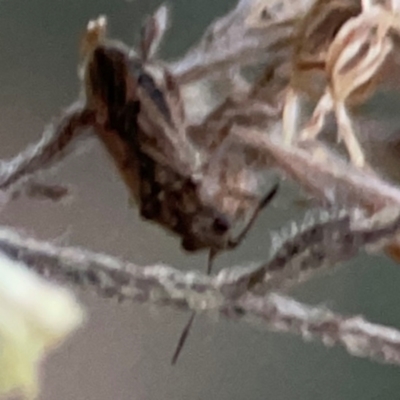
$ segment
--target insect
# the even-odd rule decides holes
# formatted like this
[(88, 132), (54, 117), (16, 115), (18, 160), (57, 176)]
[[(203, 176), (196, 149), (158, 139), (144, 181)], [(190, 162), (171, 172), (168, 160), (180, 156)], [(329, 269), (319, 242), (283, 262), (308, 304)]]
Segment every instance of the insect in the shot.
[[(211, 271), (213, 259), (219, 252), (235, 248), (240, 244), (255, 221), (259, 212), (273, 199), (278, 189), (277, 183), (264, 196), (255, 196), (239, 188), (224, 187), (224, 201), (216, 201), (206, 186), (206, 177), (213, 173), (210, 167), (217, 159), (218, 155), (200, 153), (187, 136), (185, 114), (178, 84), (169, 70), (153, 58), (167, 24), (167, 8), (161, 7), (146, 23), (143, 28), (139, 51), (135, 51), (120, 43), (106, 38), (107, 25), (105, 17), (90, 21), (83, 39), (81, 50), (83, 59), (81, 71), (87, 105), (96, 115), (95, 130), (112, 157), (143, 218), (157, 223), (182, 238), (181, 245), (186, 251), (191, 252), (205, 249), (209, 251), (207, 273)], [(175, 364), (194, 318), (193, 314), (184, 330), (173, 358)], [(234, 229), (243, 218), (241, 231), (234, 236)], [(233, 199), (240, 206), (232, 208)]]
[[(393, 48), (393, 41), (390, 35), (392, 30), (398, 31), (400, 26), (400, 16), (397, 12), (395, 2), (376, 3), (372, 0), (364, 0), (360, 1), (361, 9), (357, 13), (357, 5), (352, 1), (331, 1), (332, 7), (347, 9), (347, 13), (342, 12), (345, 17), (341, 24), (336, 25), (336, 32), (332, 32), (332, 40), (324, 46), (325, 51), (321, 51), (320, 59), (315, 60), (326, 76), (326, 88), (319, 101), (309, 122), (300, 134), (300, 140), (314, 140), (322, 129), (326, 116), (329, 112), (334, 111), (338, 126), (338, 140), (343, 140), (346, 146), (353, 164), (359, 167), (365, 167), (365, 157), (356, 137), (346, 105), (351, 104), (359, 104), (372, 95), (378, 83), (380, 70), (387, 57)], [(289, 103), (294, 101), (292, 97), (286, 104), (284, 115), (286, 140), (290, 143), (294, 130), (290, 117), (295, 114), (295, 107)], [(289, 94), (293, 97), (293, 88)]]

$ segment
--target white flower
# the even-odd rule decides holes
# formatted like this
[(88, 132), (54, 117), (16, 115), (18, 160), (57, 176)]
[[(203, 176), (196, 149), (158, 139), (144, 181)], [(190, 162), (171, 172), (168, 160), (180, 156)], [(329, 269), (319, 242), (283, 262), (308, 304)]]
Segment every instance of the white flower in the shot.
[(46, 351), (57, 344), (80, 325), (83, 319), (83, 311), (70, 291), (48, 282), (26, 269), (23, 265), (0, 254), (0, 395), (17, 389), (21, 391), (28, 397), (36, 397), (38, 386), (38, 364)]

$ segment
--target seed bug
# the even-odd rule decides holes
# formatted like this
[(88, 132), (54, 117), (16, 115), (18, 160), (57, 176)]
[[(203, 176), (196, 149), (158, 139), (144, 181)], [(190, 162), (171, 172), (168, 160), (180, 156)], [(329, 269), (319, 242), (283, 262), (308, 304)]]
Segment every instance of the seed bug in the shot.
[[(105, 16), (89, 22), (81, 47), (83, 59), (81, 71), (87, 107), (96, 113), (95, 130), (112, 157), (134, 201), (138, 206), (141, 217), (157, 223), (166, 229), (180, 236), (183, 249), (189, 252), (208, 250), (207, 274), (211, 272), (213, 260), (219, 252), (235, 248), (240, 244), (255, 221), (259, 212), (272, 200), (278, 189), (277, 183), (265, 196), (252, 196), (238, 189), (227, 189), (226, 196), (236, 198), (244, 204), (253, 204), (244, 221), (241, 231), (234, 237), (233, 230), (241, 216), (238, 212), (229, 212), (207, 195), (204, 186), (205, 175), (213, 172), (209, 167), (214, 155), (202, 155), (187, 135), (185, 116), (179, 86), (174, 77), (161, 63), (153, 59), (167, 25), (167, 7), (161, 7), (144, 25), (138, 52), (120, 43), (107, 38)], [(194, 313), (183, 332), (172, 361), (175, 364), (194, 318)]]

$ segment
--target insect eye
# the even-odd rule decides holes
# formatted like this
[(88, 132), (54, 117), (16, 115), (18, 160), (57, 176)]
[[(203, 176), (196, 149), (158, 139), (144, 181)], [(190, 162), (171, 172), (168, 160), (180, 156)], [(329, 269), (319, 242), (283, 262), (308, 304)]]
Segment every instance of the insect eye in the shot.
[(222, 217), (216, 217), (213, 222), (212, 227), (212, 228), (214, 231), (215, 232), (221, 234), (225, 233), (230, 227), (230, 225), (226, 218)]

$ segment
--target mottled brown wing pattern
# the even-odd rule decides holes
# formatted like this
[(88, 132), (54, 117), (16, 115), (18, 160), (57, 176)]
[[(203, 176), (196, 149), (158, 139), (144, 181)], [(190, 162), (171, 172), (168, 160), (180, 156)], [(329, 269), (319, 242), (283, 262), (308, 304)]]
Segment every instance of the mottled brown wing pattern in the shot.
[[(149, 18), (151, 26), (143, 30), (145, 36), (142, 41), (142, 57), (101, 35), (96, 43), (90, 30), (91, 48), (84, 73), (88, 101), (99, 111), (98, 133), (112, 156), (134, 199), (138, 204), (142, 217), (153, 221), (182, 237), (182, 247), (189, 251), (209, 249), (214, 253), (236, 246), (232, 231), (238, 221), (246, 215), (249, 222), (253, 214), (257, 213), (261, 200), (241, 188), (237, 177), (240, 172), (231, 168), (231, 175), (225, 164), (226, 158), (220, 156), (226, 147), (219, 146), (205, 158), (200, 158), (200, 152), (187, 136), (183, 107), (181, 101), (179, 87), (172, 74), (159, 63), (150, 58), (151, 38), (160, 39), (157, 30), (157, 17)], [(211, 196), (204, 188), (213, 178), (218, 188), (218, 196)], [(248, 207), (251, 196), (252, 207)], [(92, 22), (92, 29), (98, 26)], [(232, 202), (238, 203), (234, 208)]]

